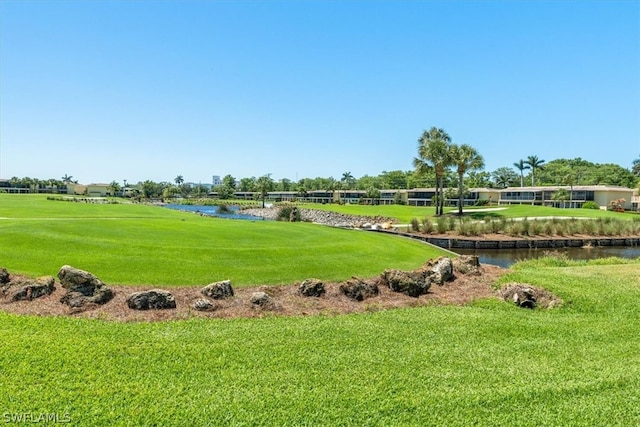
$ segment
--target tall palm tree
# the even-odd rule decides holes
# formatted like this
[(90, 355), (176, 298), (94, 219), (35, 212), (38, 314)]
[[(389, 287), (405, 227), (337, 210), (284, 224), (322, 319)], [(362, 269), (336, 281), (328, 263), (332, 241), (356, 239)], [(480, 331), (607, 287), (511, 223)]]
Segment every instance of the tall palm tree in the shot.
[(524, 182), (524, 178), (523, 171), (532, 168), (524, 160), (520, 159), (519, 162), (512, 164), (519, 170), (520, 174), (520, 186), (523, 187)]
[(72, 180), (73, 176), (70, 176), (66, 174), (62, 177), (62, 181), (65, 183), (69, 183), (73, 181)]
[(256, 190), (260, 193), (262, 201), (262, 208), (266, 207), (265, 206), (265, 200), (267, 195), (269, 191), (272, 191), (274, 183), (270, 173), (269, 173), (257, 179), (256, 184)]
[(341, 180), (346, 186), (345, 190), (346, 189), (350, 189), (354, 181), (354, 178), (351, 172), (344, 172), (342, 176)]
[(535, 186), (535, 170), (537, 169), (541, 169), (543, 168), (542, 164), (546, 161), (541, 159), (540, 159), (536, 156), (528, 156), (527, 160), (523, 163), (525, 163), (530, 166), (532, 173), (532, 187)]
[(424, 131), (418, 141), (418, 157), (414, 158), (413, 164), (419, 174), (423, 174), (432, 168), (435, 172), (436, 178), (436, 216), (443, 215), (444, 208), (443, 181), (446, 170), (451, 164), (451, 137), (442, 129), (433, 127), (428, 131)]
[(178, 175), (174, 180), (174, 181), (178, 186), (185, 182), (182, 175)]
[(462, 217), (463, 211), (463, 195), (464, 191), (463, 187), (464, 181), (463, 183), (464, 174), (468, 171), (480, 170), (484, 168), (484, 159), (475, 148), (467, 144), (459, 145), (452, 145), (451, 150), (452, 163), (456, 167), (458, 175), (458, 196), (459, 200), (458, 205), (458, 215)]

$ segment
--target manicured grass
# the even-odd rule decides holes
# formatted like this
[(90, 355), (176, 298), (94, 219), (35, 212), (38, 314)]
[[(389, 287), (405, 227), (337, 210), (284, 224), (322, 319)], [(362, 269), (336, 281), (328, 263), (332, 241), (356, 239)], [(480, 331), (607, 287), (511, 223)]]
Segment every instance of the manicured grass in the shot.
[[(607, 211), (588, 209), (566, 209), (541, 206), (521, 205), (500, 205), (502, 206), (478, 207), (465, 207), (466, 215), (474, 219), (495, 218), (518, 218), (549, 217), (553, 216), (560, 217), (593, 218), (612, 218), (630, 220), (639, 215), (632, 213), (619, 213)], [(371, 216), (378, 215), (397, 219), (399, 223), (408, 224), (414, 218), (421, 220), (426, 217), (434, 217), (435, 209), (431, 207), (423, 207), (396, 205), (380, 206), (359, 205), (317, 204), (303, 204), (302, 207), (327, 210), (348, 214)], [(447, 207), (445, 213), (457, 214), (457, 208)], [(500, 208), (500, 210), (484, 211), (489, 208)]]
[(640, 307), (640, 262), (617, 264), (608, 265), (567, 264), (563, 267), (550, 267), (545, 264), (519, 266), (501, 282), (519, 281), (550, 289), (566, 303), (553, 310), (524, 310), (507, 303), (487, 299), (467, 307), (427, 307), (331, 317), (208, 320), (196, 319), (159, 323), (113, 323), (87, 319), (22, 317), (1, 313), (0, 394), (3, 414), (67, 414), (73, 425), (343, 425), (552, 426), (640, 425)]
[(377, 275), (387, 268), (415, 269), (429, 259), (444, 254), (441, 250), (415, 241), (377, 233), (338, 229), (307, 223), (283, 223), (268, 221), (245, 221), (208, 218), (158, 207), (128, 204), (104, 205), (46, 200), (44, 196), (14, 195), (0, 195), (0, 228), (0, 265), (13, 272), (33, 275), (55, 275), (62, 265), (68, 264), (91, 272), (108, 284), (131, 284), (164, 286), (185, 285), (203, 285), (218, 280), (231, 279), (235, 286), (294, 283), (311, 277), (339, 281), (347, 279), (353, 275), (368, 277)]

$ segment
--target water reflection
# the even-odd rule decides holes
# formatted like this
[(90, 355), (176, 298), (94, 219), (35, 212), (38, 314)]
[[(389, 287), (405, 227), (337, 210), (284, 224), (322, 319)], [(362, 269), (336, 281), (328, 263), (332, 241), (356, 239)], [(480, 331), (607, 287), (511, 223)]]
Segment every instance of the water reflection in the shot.
[(640, 257), (640, 247), (601, 247), (581, 248), (570, 247), (566, 248), (544, 249), (454, 249), (454, 252), (467, 255), (478, 255), (481, 263), (496, 265), (507, 268), (517, 261), (541, 257), (550, 251), (561, 253), (566, 255), (569, 259), (580, 260), (585, 260), (612, 257), (616, 257), (634, 259)]
[(205, 216), (234, 219), (255, 220), (264, 220), (264, 218), (256, 216), (244, 214), (238, 212), (240, 207), (235, 205), (227, 206), (228, 211), (221, 211), (219, 206), (190, 205), (172, 204), (166, 204), (164, 207), (177, 210), (196, 213)]

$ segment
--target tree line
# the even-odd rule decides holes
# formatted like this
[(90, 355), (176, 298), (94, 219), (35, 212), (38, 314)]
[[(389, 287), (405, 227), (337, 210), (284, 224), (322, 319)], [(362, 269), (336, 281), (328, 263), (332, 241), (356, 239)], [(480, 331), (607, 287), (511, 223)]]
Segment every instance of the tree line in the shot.
[[(631, 170), (612, 163), (598, 164), (580, 158), (568, 159), (558, 159), (547, 162), (534, 155), (516, 161), (510, 166), (501, 167), (491, 172), (484, 171), (484, 160), (475, 148), (467, 144), (454, 144), (445, 130), (434, 127), (422, 133), (418, 139), (417, 155), (413, 160), (414, 170), (401, 170), (385, 171), (375, 176), (367, 175), (357, 178), (347, 171), (338, 179), (331, 177), (305, 178), (295, 181), (285, 178), (276, 181), (269, 176), (236, 178), (229, 174), (223, 177), (221, 185), (212, 188), (201, 184), (187, 184), (182, 174), (170, 181), (157, 182), (146, 180), (135, 184), (114, 180), (109, 185), (112, 194), (146, 198), (169, 197), (204, 197), (211, 191), (217, 192), (220, 198), (232, 198), (235, 191), (266, 193), (270, 191), (294, 191), (304, 195), (307, 191), (320, 190), (326, 191), (347, 190), (365, 191), (368, 198), (379, 198), (380, 190), (390, 189), (437, 188), (436, 204), (441, 211), (444, 200), (457, 196), (461, 199), (468, 188), (498, 188), (551, 185), (557, 186), (592, 185), (604, 184), (635, 188), (640, 184), (640, 156), (633, 161)], [(66, 174), (59, 179), (45, 179), (12, 177), (8, 183), (10, 187), (28, 189), (33, 192), (66, 192), (67, 184), (78, 183), (72, 176)]]

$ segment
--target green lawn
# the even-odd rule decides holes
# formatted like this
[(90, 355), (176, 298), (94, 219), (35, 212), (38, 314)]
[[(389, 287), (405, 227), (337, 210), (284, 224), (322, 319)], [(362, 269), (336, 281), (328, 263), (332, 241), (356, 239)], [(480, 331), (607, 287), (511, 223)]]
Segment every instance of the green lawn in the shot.
[(22, 317), (0, 313), (0, 404), (4, 418), (16, 414), (57, 414), (69, 417), (73, 425), (100, 426), (153, 425), (286, 425), (457, 426), (640, 426), (640, 306), (640, 261), (608, 265), (563, 263), (564, 267), (550, 267), (543, 263), (516, 267), (502, 282), (518, 281), (548, 288), (564, 300), (564, 306), (551, 310), (527, 310), (493, 300), (483, 300), (466, 307), (421, 307), (342, 316), (216, 320), (195, 319), (156, 323), (119, 323), (73, 318)]
[(33, 275), (55, 275), (61, 266), (67, 264), (92, 272), (108, 284), (123, 284), (167, 286), (184, 285), (201, 285), (228, 278), (237, 286), (291, 283), (313, 277), (325, 280), (341, 281), (356, 275), (364, 277), (376, 276), (386, 268), (415, 269), (429, 259), (441, 255), (443, 251), (419, 242), (378, 233), (338, 229), (307, 223), (287, 223), (267, 221), (246, 221), (208, 218), (164, 208), (131, 204), (112, 204), (106, 205), (46, 200), (40, 195), (0, 195), (0, 247), (0, 265), (12, 272)]
[[(561, 217), (596, 218), (613, 218), (630, 220), (639, 216), (633, 213), (619, 213), (607, 211), (588, 209), (566, 209), (541, 206), (523, 205), (501, 205), (503, 206), (479, 207), (465, 207), (466, 215), (476, 219), (481, 219), (485, 217), (496, 218), (527, 218), (556, 216)], [(348, 214), (371, 216), (378, 215), (397, 219), (399, 223), (408, 224), (414, 218), (420, 220), (426, 217), (433, 217), (435, 213), (435, 208), (397, 205), (379, 206), (358, 205), (318, 204), (305, 204), (301, 207), (307, 208), (327, 210)], [(457, 208), (445, 207), (445, 213), (457, 213)], [(499, 209), (492, 211), (485, 211), (485, 209)]]

